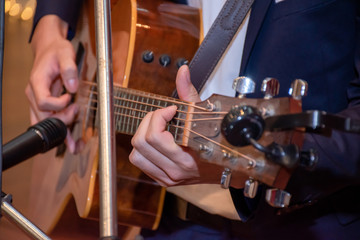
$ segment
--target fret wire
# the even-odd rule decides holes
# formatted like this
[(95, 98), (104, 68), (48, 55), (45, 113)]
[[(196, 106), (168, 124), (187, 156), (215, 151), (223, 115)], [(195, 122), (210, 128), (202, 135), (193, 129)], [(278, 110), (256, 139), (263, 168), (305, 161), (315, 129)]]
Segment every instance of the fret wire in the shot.
[(133, 116), (134, 106), (135, 100), (134, 100), (136, 96), (133, 93), (131, 96), (131, 101), (132, 99), (130, 106), (132, 107), (130, 107), (131, 109), (129, 110), (131, 118), (128, 122), (128, 133), (130, 133), (131, 135), (132, 131), (132, 125), (131, 121), (132, 123), (134, 119)]
[(155, 99), (155, 105), (153, 111), (157, 111), (155, 110), (159, 109), (159, 100), (157, 99)]
[[(145, 112), (150, 112), (146, 109), (148, 109), (149, 103), (150, 98), (149, 97), (145, 98), (147, 99), (146, 102), (145, 108)], [(144, 116), (142, 117), (145, 117), (145, 113)]]
[[(119, 131), (123, 130), (122, 129), (123, 121), (124, 121), (123, 119), (124, 117), (122, 116), (124, 113), (124, 109), (119, 107), (117, 107), (118, 109), (118, 113), (122, 115), (119, 117)], [(124, 94), (123, 92), (119, 92), (119, 96), (122, 98), (119, 102), (120, 105), (118, 106), (122, 106), (124, 103), (124, 101), (122, 95)]]
[[(166, 108), (168, 106), (169, 102), (165, 101), (164, 102), (164, 108)], [(169, 125), (171, 124), (167, 124), (167, 128), (166, 126), (167, 130), (168, 131), (170, 132), (170, 126)], [(171, 121), (170, 120), (170, 122), (171, 122)]]
[[(189, 111), (188, 110), (189, 107), (187, 105), (183, 105), (182, 108), (186, 110), (181, 114), (185, 115), (183, 117), (184, 119), (182, 123), (185, 127), (185, 124), (187, 120), (187, 116)], [(181, 139), (184, 137), (182, 137), (184, 134), (184, 129), (182, 129), (184, 128), (180, 129), (180, 133), (179, 134)], [(181, 119), (178, 120), (181, 121)]]
[(143, 98), (145, 97), (142, 96), (138, 96), (139, 106), (137, 110), (137, 114), (136, 114), (138, 117), (136, 120), (136, 123), (134, 127), (135, 127), (135, 132), (138, 129), (139, 125), (139, 118), (142, 111), (143, 102)]
[[(120, 96), (123, 98), (121, 102), (121, 105), (119, 106), (123, 106), (124, 105), (126, 101), (125, 98), (126, 100), (125, 95), (126, 93), (125, 92), (121, 92)], [(120, 124), (120, 128), (123, 132), (124, 130), (125, 116), (122, 116), (121, 119)], [(125, 109), (123, 108), (122, 107), (120, 111), (122, 115), (125, 115)]]
[(151, 108), (150, 106), (151, 111), (155, 111), (153, 109), (155, 105), (155, 99), (153, 97), (152, 101)]
[[(128, 128), (130, 128), (130, 124), (131, 118), (128, 118), (127, 123), (126, 132), (129, 133), (130, 133), (130, 129)], [(133, 103), (132, 101), (129, 101), (130, 106), (128, 107), (131, 108), (127, 111), (129, 111), (129, 115), (131, 116), (131, 112), (133, 107)], [(133, 100), (134, 96), (134, 95), (130, 93), (130, 95), (129, 99), (132, 98), (131, 100)]]
[(127, 131), (130, 135), (132, 131), (132, 129), (131, 121), (134, 119), (132, 114), (134, 107), (133, 108), (135, 95), (133, 94), (131, 94), (131, 100), (133, 101), (130, 101), (130, 106), (129, 113), (130, 117), (127, 123)]
[[(118, 114), (119, 109), (114, 107), (115, 123), (115, 129), (118, 130), (119, 128), (119, 122), (120, 124), (119, 118), (122, 117), (116, 114), (117, 112)], [(119, 104), (121, 104), (121, 99), (114, 98), (114, 106), (115, 106)], [(119, 92), (114, 92), (114, 96), (116, 96), (118, 93)]]
[[(119, 126), (120, 127), (119, 130), (120, 128), (122, 132), (124, 127), (125, 116), (121, 116)], [(123, 106), (125, 103), (124, 92), (120, 92), (120, 95), (122, 98), (120, 106)], [(121, 115), (125, 115), (124, 108), (119, 108), (119, 110), (117, 111), (119, 111)]]
[[(124, 108), (124, 112), (125, 112), (127, 116), (124, 117), (123, 127), (123, 131), (126, 132), (127, 132), (126, 129), (127, 125), (126, 124), (128, 120), (128, 115), (129, 101), (126, 101), (126, 108)], [(125, 94), (125, 99), (127, 99), (128, 98), (130, 94), (127, 92)]]
[[(137, 98), (134, 108), (136, 110), (133, 110), (133, 115), (136, 116), (138, 105), (139, 99), (139, 95), (136, 95), (136, 100)], [(133, 118), (132, 123), (131, 129), (131, 133), (133, 133), (134, 134), (137, 128), (136, 127), (135, 122), (135, 118)]]
[(121, 107), (124, 103), (125, 102), (124, 99), (125, 99), (124, 97), (125, 93), (124, 92), (120, 92), (120, 95), (122, 99), (121, 104), (119, 110), (119, 111), (122, 116), (120, 118), (120, 126), (119, 131), (123, 131), (123, 125), (125, 116), (123, 115), (125, 115), (124, 112), (124, 108), (121, 108)]
[[(123, 100), (121, 99), (117, 102), (120, 104), (113, 107), (117, 109), (117, 113), (121, 116), (119, 116), (117, 122), (118, 120), (118, 126), (117, 130), (120, 131), (121, 131), (122, 117), (122, 109), (119, 107), (117, 106), (121, 106), (123, 102)], [(120, 96), (124, 93), (117, 91), (117, 95)]]
[(149, 99), (147, 98), (146, 98), (143, 96), (142, 95), (141, 102), (142, 103), (139, 110), (139, 115), (140, 119), (138, 119), (137, 124), (137, 130), (141, 122), (140, 118), (141, 119), (143, 119), (145, 116), (144, 112), (145, 112), (147, 111), (143, 109), (144, 107), (145, 106), (146, 108), (146, 105), (144, 105), (144, 103), (145, 99)]
[[(180, 128), (175, 128), (174, 137), (177, 141), (178, 139), (178, 129)], [(179, 126), (179, 119), (177, 119), (175, 122), (176, 126)], [(180, 118), (182, 117), (182, 113), (180, 111), (178, 114), (178, 118)], [(181, 104), (178, 108), (181, 110), (182, 110), (182, 106)]]
[[(124, 108), (124, 110), (127, 116), (126, 117), (124, 123), (124, 132), (128, 133), (127, 132), (128, 123), (127, 125), (127, 123), (129, 120), (130, 115), (129, 117), (130, 103), (130, 101), (125, 100), (126, 102), (126, 108)], [(128, 91), (126, 94), (126, 99), (128, 99), (132, 96), (131, 95)]]

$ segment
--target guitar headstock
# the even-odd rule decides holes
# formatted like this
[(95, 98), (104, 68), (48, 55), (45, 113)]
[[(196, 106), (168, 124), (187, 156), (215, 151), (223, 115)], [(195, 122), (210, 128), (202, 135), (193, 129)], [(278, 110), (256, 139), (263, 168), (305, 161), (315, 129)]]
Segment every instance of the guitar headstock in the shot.
[(302, 112), (301, 101), (301, 96), (305, 96), (307, 87), (306, 82), (299, 80), (294, 81), (291, 89), (292, 97), (273, 98), (279, 91), (279, 85), (276, 79), (270, 78), (265, 79), (260, 90), (264, 93), (264, 98), (260, 99), (246, 98), (246, 93), (251, 93), (255, 88), (254, 84), (249, 78), (236, 78), (233, 86), (238, 93), (239, 97), (235, 98), (215, 94), (205, 101), (195, 104), (187, 109), (187, 120), (184, 129), (184, 135), (182, 145), (190, 147), (200, 153), (202, 160), (225, 167), (224, 175), (232, 171), (237, 171), (248, 176), (251, 182), (245, 184), (252, 184), (255, 180), (271, 186), (275, 186), (281, 188), (286, 186), (279, 186), (277, 182), (279, 174), (283, 167), (271, 160), (261, 151), (254, 147), (248, 139), (251, 138), (260, 146), (268, 146), (274, 143), (281, 145), (287, 145), (293, 141), (294, 134), (294, 130), (273, 132), (266, 128), (264, 119), (274, 116)]

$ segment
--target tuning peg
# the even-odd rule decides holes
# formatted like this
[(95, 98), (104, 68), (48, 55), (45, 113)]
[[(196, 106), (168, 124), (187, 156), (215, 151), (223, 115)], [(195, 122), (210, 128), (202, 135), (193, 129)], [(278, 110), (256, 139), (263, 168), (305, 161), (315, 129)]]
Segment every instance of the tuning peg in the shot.
[(229, 168), (225, 168), (223, 172), (222, 173), (220, 181), (220, 184), (222, 188), (227, 189), (229, 188), (231, 179), (231, 170)]
[(283, 190), (274, 188), (275, 189), (267, 189), (266, 192), (266, 196), (265, 196), (267, 203), (273, 207), (279, 208), (283, 208), (288, 207), (290, 202), (291, 196), (292, 195)]
[(233, 82), (233, 88), (237, 93), (239, 98), (241, 98), (245, 97), (246, 94), (253, 93), (255, 90), (255, 82), (251, 79), (247, 77), (237, 77)]
[(258, 140), (262, 135), (265, 127), (265, 123), (259, 110), (252, 106), (245, 105), (243, 106), (234, 106), (225, 116), (222, 121), (221, 126), (221, 130), (227, 141), (234, 146), (246, 146), (250, 144), (249, 140), (252, 139)]
[(245, 181), (245, 184), (243, 192), (245, 197), (252, 198), (254, 198), (256, 196), (258, 189), (258, 185), (259, 185), (258, 181), (255, 180), (251, 178), (249, 178), (249, 179)]
[(278, 80), (275, 78), (265, 78), (262, 83), (261, 87), (261, 91), (264, 95), (264, 97), (265, 99), (269, 99), (279, 94), (280, 85)]
[(292, 82), (291, 87), (289, 90), (289, 95), (291, 95), (294, 99), (299, 100), (303, 97), (307, 95), (308, 87), (308, 86), (307, 82), (301, 79), (296, 79)]
[(306, 168), (304, 169), (310, 170), (314, 169), (318, 162), (318, 155), (316, 151), (312, 148), (311, 148), (307, 151), (301, 151), (300, 156), (300, 165), (304, 167)]

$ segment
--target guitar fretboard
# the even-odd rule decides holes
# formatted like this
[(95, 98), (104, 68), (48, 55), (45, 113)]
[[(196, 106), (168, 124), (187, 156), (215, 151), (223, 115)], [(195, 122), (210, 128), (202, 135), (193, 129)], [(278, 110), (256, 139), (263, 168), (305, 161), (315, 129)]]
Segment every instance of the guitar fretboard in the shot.
[(162, 96), (146, 92), (144, 92), (132, 89), (118, 87), (114, 89), (114, 104), (115, 126), (116, 132), (132, 135), (134, 135), (145, 115), (152, 111), (174, 105), (178, 106), (177, 113), (170, 123), (168, 123), (167, 130), (172, 133), (176, 141), (180, 141), (183, 133), (183, 127), (185, 123), (187, 108), (186, 103), (176, 99)]

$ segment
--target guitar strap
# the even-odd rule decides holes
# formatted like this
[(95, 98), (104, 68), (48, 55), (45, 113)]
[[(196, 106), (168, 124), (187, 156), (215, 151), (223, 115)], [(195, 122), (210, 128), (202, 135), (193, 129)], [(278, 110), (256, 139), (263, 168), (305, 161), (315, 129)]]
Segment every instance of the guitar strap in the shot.
[[(229, 44), (232, 40), (239, 27), (242, 23), (250, 9), (254, 1), (255, 0), (227, 0), (208, 32), (198, 49), (189, 65), (191, 80), (199, 93), (220, 59)], [(178, 98), (177, 90), (174, 90), (172, 97)]]

